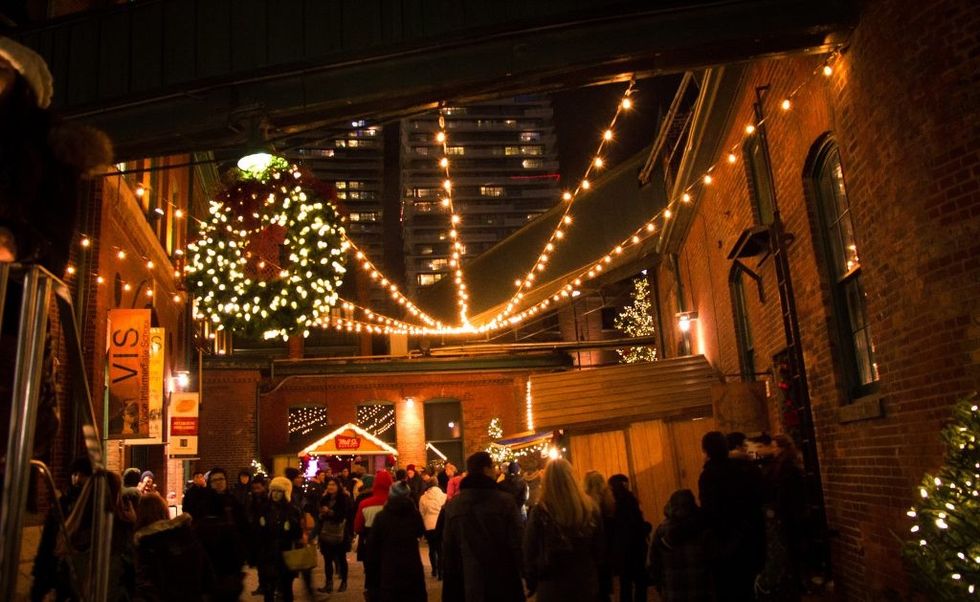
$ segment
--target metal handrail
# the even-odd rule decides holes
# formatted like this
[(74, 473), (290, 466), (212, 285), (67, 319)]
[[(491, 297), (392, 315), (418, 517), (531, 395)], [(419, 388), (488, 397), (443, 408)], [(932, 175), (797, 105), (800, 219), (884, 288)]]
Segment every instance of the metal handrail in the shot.
[[(0, 264), (0, 311), (5, 301), (11, 272), (23, 272), (24, 282), (18, 329), (9, 433), (3, 489), (0, 493), (0, 600), (15, 599), (24, 519), (32, 463), (35, 467), (39, 463), (32, 458), (45, 344), (52, 293), (57, 304), (73, 383), (72, 390), (73, 403), (81, 411), (83, 436), (95, 477), (104, 477), (105, 468), (104, 453), (85, 370), (78, 328), (69, 289), (66, 284), (41, 266), (18, 264)], [(108, 580), (108, 560), (112, 522), (106, 506), (108, 488), (106, 478), (97, 478), (94, 491), (91, 559), (86, 593), (78, 597), (88, 601), (99, 602), (106, 599)], [(72, 588), (80, 591), (77, 576), (72, 570)], [(46, 466), (42, 472), (50, 479)]]

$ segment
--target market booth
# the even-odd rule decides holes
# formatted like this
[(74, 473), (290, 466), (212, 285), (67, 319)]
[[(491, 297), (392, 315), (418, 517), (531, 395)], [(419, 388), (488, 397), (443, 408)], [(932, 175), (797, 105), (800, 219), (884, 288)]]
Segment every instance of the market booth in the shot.
[(347, 423), (306, 447), (297, 454), (308, 465), (314, 462), (321, 468), (329, 467), (335, 472), (354, 463), (362, 464), (370, 475), (393, 464), (398, 452), (395, 448), (353, 423)]

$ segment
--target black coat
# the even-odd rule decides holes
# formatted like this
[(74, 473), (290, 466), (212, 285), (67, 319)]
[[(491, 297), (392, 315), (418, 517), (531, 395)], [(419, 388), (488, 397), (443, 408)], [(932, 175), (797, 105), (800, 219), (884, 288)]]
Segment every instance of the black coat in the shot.
[(133, 598), (134, 602), (151, 602), (162, 601), (187, 602), (200, 600), (211, 591), (214, 584), (214, 574), (209, 558), (191, 526), (191, 515), (183, 514), (174, 519), (159, 521), (137, 531), (134, 537), (136, 544), (136, 587)]
[(370, 572), (378, 578), (376, 586), (379, 600), (385, 602), (425, 602), (427, 598), (424, 571), (419, 550), (419, 539), (425, 532), (421, 517), (410, 496), (391, 497), (373, 522), (367, 562), (376, 569)]
[(520, 474), (509, 474), (499, 485), (499, 489), (513, 496), (518, 506), (522, 507), (526, 505), (528, 500), (528, 487), (526, 482)]
[(577, 530), (566, 529), (557, 525), (545, 509), (539, 505), (531, 508), (524, 538), (524, 557), (528, 589), (536, 592), (536, 602), (578, 600), (596, 600), (599, 594), (598, 569), (603, 557), (604, 537), (601, 518), (597, 511), (589, 525)]
[(708, 460), (699, 478), (699, 496), (703, 515), (709, 529), (715, 536), (716, 554), (720, 563), (735, 562), (745, 567), (746, 571), (759, 571), (763, 563), (765, 551), (765, 527), (763, 511), (764, 487), (762, 475), (758, 468), (746, 460), (725, 458), (721, 460)]
[(525, 597), (522, 579), (522, 535), (521, 516), (512, 496), (498, 490), (494, 480), (483, 475), (473, 474), (462, 480), (460, 493), (445, 505), (445, 527), (443, 535), (443, 555), (441, 560), (443, 575), (443, 602), (500, 602), (523, 601)]
[(651, 525), (645, 521), (637, 499), (633, 494), (628, 491), (615, 498), (615, 509), (612, 521), (612, 533), (609, 554), (609, 563), (614, 574), (619, 575), (645, 575), (647, 547), (647, 536), (652, 529)]
[(339, 544), (328, 544), (320, 541), (321, 548), (341, 545), (346, 550), (350, 550), (352, 529), (349, 528), (352, 501), (349, 495), (342, 490), (333, 495), (324, 494), (319, 500), (318, 527), (321, 534), (325, 525), (333, 525), (344, 524), (344, 540)]

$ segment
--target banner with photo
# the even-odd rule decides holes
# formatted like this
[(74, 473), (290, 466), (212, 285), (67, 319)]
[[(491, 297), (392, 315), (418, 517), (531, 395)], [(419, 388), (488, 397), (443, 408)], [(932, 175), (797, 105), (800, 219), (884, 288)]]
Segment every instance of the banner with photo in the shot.
[(149, 309), (114, 309), (109, 311), (108, 346), (107, 360), (108, 368), (108, 426), (107, 439), (149, 438), (150, 434), (149, 428), (150, 404), (150, 364), (151, 314)]
[(174, 392), (171, 396), (168, 415), (169, 419), (169, 456), (174, 457), (196, 457), (198, 453), (198, 424), (199, 392)]
[(154, 445), (163, 443), (163, 417), (164, 377), (166, 350), (165, 328), (152, 327), (150, 331), (149, 394), (149, 437), (139, 439), (125, 440), (126, 445)]

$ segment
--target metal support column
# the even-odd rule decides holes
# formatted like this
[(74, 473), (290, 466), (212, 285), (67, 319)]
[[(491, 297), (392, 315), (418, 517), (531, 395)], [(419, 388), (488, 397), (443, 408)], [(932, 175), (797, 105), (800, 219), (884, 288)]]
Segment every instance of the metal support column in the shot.
[(33, 267), (26, 272), (25, 276), (19, 325), (8, 444), (6, 452), (6, 470), (0, 508), (0, 599), (13, 600), (15, 595), (21, 548), (21, 527), (26, 506), (30, 474), (30, 464), (33, 448), (44, 347), (52, 287), (51, 277), (39, 267)]

